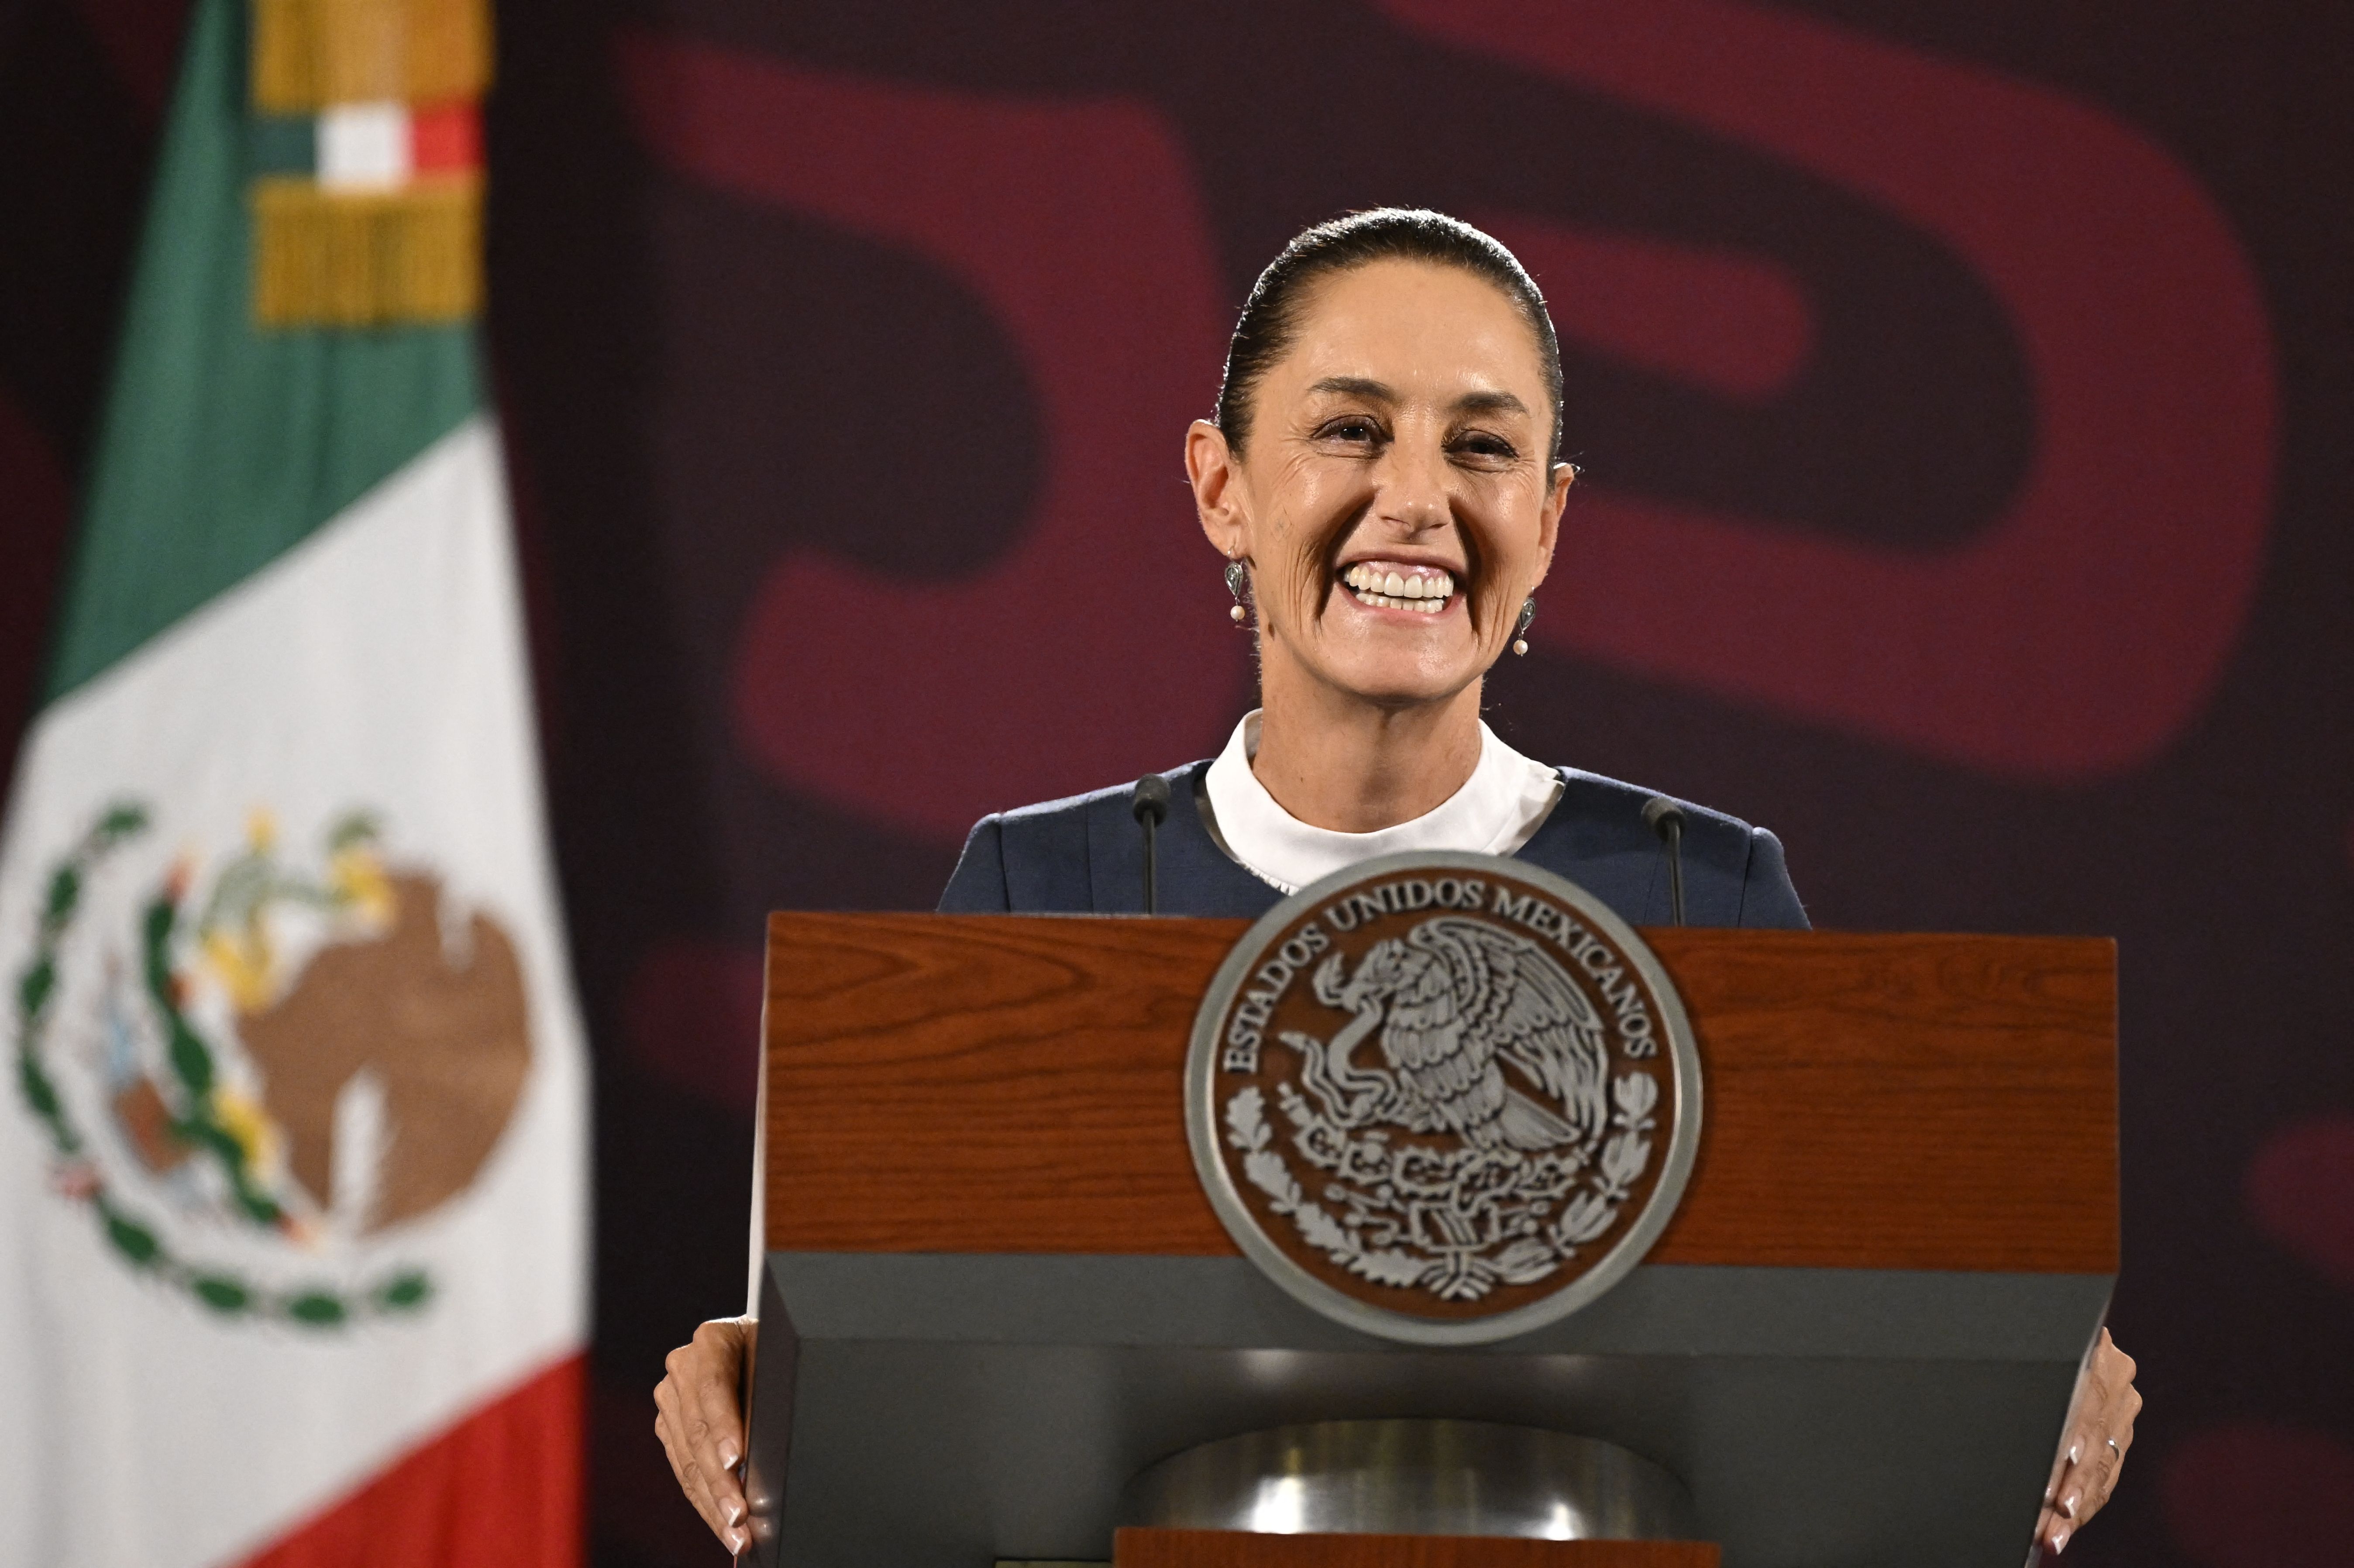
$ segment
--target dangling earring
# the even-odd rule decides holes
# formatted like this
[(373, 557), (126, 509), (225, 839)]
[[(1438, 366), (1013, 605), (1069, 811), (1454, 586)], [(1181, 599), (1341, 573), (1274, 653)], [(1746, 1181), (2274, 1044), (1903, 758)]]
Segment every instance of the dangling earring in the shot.
[(1230, 620), (1238, 626), (1246, 621), (1247, 614), (1243, 599), (1249, 581), (1247, 568), (1237, 559), (1230, 559), (1224, 575), (1225, 584), (1235, 601), (1230, 610)]
[(1536, 609), (1535, 600), (1532, 596), (1525, 599), (1519, 614), (1512, 644), (1512, 652), (1518, 656), (1525, 656), (1529, 651), (1526, 633), (1534, 617)]

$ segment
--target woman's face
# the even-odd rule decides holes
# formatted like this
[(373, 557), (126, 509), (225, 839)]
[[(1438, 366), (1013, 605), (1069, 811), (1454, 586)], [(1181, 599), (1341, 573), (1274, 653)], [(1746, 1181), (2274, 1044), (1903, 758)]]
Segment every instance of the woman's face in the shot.
[(1235, 458), (1216, 427), (1198, 422), (1188, 436), (1188, 461), (1204, 528), (1216, 546), (1249, 565), (1267, 679), (1295, 674), (1386, 708), (1447, 701), (1478, 680), (1511, 641), (1519, 608), (1547, 573), (1572, 470), (1550, 462), (1550, 402), (1535, 336), (1511, 299), (1486, 281), (1455, 267), (1384, 260), (1319, 281), (1304, 298), (1293, 344), (1254, 389), (1245, 454)]

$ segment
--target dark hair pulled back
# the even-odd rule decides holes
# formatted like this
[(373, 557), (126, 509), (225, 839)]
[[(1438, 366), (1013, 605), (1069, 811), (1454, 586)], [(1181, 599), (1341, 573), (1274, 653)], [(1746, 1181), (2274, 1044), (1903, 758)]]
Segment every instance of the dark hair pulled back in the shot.
[(1377, 261), (1397, 260), (1458, 268), (1490, 283), (1514, 301), (1536, 338), (1553, 414), (1552, 453), (1558, 453), (1564, 418), (1564, 378), (1557, 338), (1540, 289), (1509, 249), (1490, 236), (1455, 217), (1431, 209), (1384, 207), (1356, 212), (1308, 228), (1293, 238), (1259, 275), (1234, 328), (1214, 418), (1234, 452), (1241, 453), (1247, 440), (1257, 386), (1296, 341), (1305, 292), (1317, 281)]

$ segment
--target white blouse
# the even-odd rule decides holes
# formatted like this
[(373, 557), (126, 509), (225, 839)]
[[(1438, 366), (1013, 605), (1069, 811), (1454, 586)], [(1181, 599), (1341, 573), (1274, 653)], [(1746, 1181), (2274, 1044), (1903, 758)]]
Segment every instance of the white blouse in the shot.
[(1252, 873), (1286, 895), (1357, 862), (1399, 852), (1441, 850), (1511, 854), (1525, 844), (1549, 814), (1564, 789), (1559, 773), (1515, 751), (1481, 722), (1481, 756), (1471, 776), (1455, 794), (1427, 813), (1403, 823), (1369, 832), (1352, 833), (1322, 829), (1299, 821), (1277, 803), (1253, 772), (1250, 762), (1258, 747), (1261, 712), (1254, 709), (1237, 725), (1225, 747), (1207, 770), (1205, 786), (1218, 836), (1232, 857)]

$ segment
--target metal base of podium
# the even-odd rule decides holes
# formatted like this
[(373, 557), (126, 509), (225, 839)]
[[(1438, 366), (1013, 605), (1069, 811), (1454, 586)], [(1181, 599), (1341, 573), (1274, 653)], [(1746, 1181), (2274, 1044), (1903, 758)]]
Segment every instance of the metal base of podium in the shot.
[(1697, 1540), (1722, 1543), (1724, 1568), (1903, 1563), (1908, 1568), (2018, 1568), (2080, 1364), (2107, 1299), (2110, 1277), (1644, 1266), (1593, 1307), (1513, 1341), (1455, 1351), (1390, 1344), (1317, 1318), (1239, 1257), (774, 1253), (766, 1259), (748, 1480), (761, 1568), (952, 1568), (1002, 1559), (1098, 1562), (1109, 1557), (1122, 1489), (1155, 1464), (1230, 1436), (1328, 1420), (1445, 1419), (1585, 1434), (1659, 1462), (1691, 1489)]
[(1459, 1420), (1378, 1419), (1288, 1425), (1215, 1441), (1181, 1452), (1140, 1473), (1122, 1495), (1121, 1524), (1280, 1533), (1509, 1536), (1559, 1540), (1689, 1540), (1696, 1535), (1689, 1492), (1671, 1473), (1614, 1444), (1523, 1426)]

